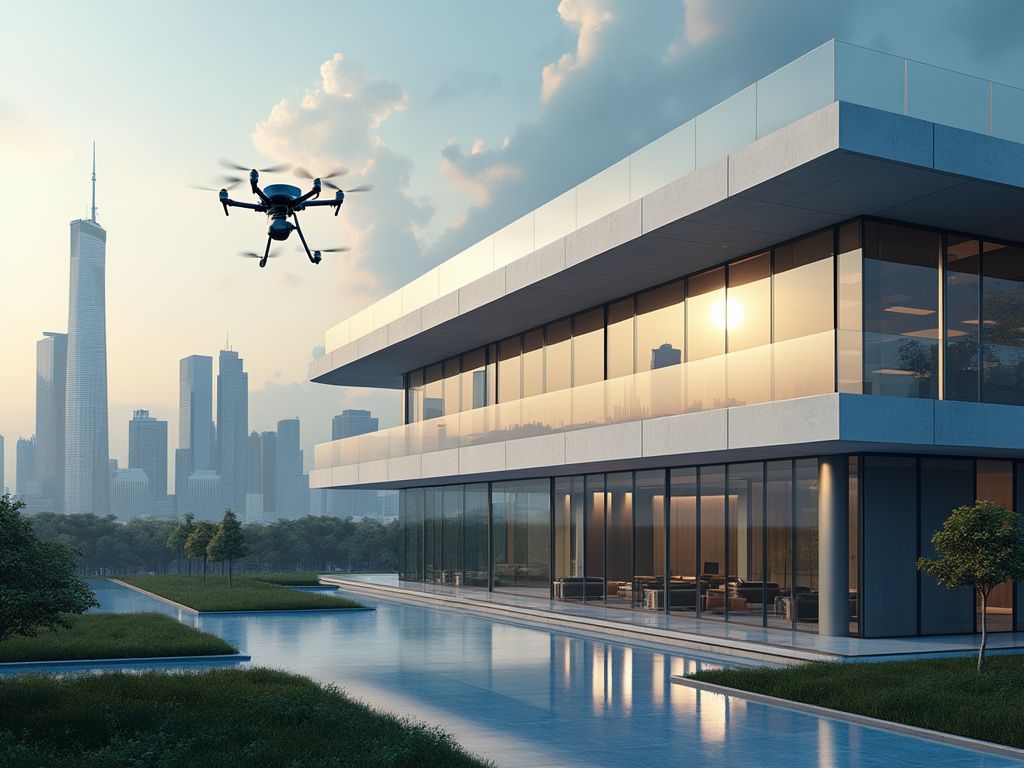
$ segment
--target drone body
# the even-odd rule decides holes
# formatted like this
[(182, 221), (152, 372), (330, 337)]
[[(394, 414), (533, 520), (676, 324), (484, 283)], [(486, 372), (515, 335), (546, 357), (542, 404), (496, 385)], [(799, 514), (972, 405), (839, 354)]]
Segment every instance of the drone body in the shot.
[[(305, 252), (311, 263), (318, 264), (322, 261), (322, 253), (344, 251), (348, 248), (333, 248), (310, 251), (296, 214), (310, 207), (333, 207), (336, 217), (345, 198), (345, 192), (326, 179), (345, 173), (344, 169), (339, 169), (322, 180), (312, 176), (300, 168), (296, 168), (296, 174), (312, 179), (312, 188), (304, 194), (299, 187), (289, 184), (271, 184), (262, 189), (259, 185), (259, 169), (250, 170), (249, 179), (251, 190), (259, 202), (254, 203), (244, 202), (231, 199), (227, 190), (243, 179), (236, 177), (223, 177), (228, 186), (219, 190), (219, 200), (227, 217), (230, 206), (247, 209), (266, 214), (269, 220), (267, 244), (263, 255), (249, 252), (241, 255), (260, 259), (259, 266), (264, 267), (271, 256), (270, 249), (273, 241), (286, 241), (293, 231), (297, 232)], [(336, 190), (333, 200), (318, 200), (324, 185)], [(240, 170), (245, 168), (227, 161), (221, 161), (227, 167)], [(369, 191), (372, 187), (364, 186), (349, 190), (350, 192)], [(283, 166), (261, 169), (267, 172), (283, 170)]]

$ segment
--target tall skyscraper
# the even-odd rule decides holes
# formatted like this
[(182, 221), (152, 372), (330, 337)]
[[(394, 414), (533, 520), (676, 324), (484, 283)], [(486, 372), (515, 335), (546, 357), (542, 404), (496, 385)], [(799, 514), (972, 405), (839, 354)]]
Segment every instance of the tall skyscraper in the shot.
[(95, 152), (94, 148), (92, 181), (93, 201), (90, 220), (71, 221), (71, 250), (65, 419), (65, 511), (69, 513), (92, 513), (104, 515), (109, 514), (109, 497), (107, 384), (105, 309), (105, 256), (106, 232), (96, 221), (95, 192)]
[(265, 431), (260, 434), (261, 461), (262, 465), (261, 476), (261, 489), (263, 496), (263, 505), (262, 509), (265, 521), (273, 521), (278, 519), (277, 494), (277, 433), (272, 431)]
[(191, 355), (180, 360), (179, 369), (179, 448), (190, 451), (190, 466), (192, 471), (213, 469), (212, 374), (212, 357), (203, 355)]
[(302, 472), (302, 457), (300, 445), (300, 424), (298, 418), (279, 420), (277, 427), (276, 473), (277, 477), (276, 499), (276, 513), (279, 518), (294, 519), (305, 515), (308, 507), (303, 508), (300, 485)]
[(51, 509), (59, 513), (64, 511), (65, 473), (65, 445), (66, 437), (65, 422), (68, 338), (67, 334), (45, 331), (42, 338), (36, 342), (36, 470), (40, 488), (40, 496), (47, 500)]
[(358, 435), (377, 431), (379, 427), (379, 421), (369, 410), (346, 409), (339, 415), (334, 416), (332, 420), (332, 440), (342, 439)]
[(38, 485), (36, 481), (37, 459), (36, 444), (34, 436), (29, 438), (19, 438), (16, 445), (16, 474), (15, 479), (17, 496), (22, 497), (34, 496), (38, 494)]
[(202, 520), (214, 522), (218, 521), (222, 518), (223, 509), (220, 504), (220, 493), (221, 480), (218, 474), (212, 470), (195, 470), (188, 479), (184, 510), (193, 514), (197, 520)]
[(243, 361), (236, 351), (220, 350), (217, 383), (217, 425), (216, 430), (218, 454), (217, 466), (221, 477), (221, 507), (233, 509), (241, 515), (245, 510), (246, 479), (248, 466), (247, 445), (248, 419), (248, 377), (243, 368)]
[(148, 410), (135, 410), (129, 423), (128, 468), (144, 471), (148, 479), (148, 489), (151, 510), (146, 514), (151, 514), (157, 503), (163, 501), (167, 494), (167, 453), (168, 449), (167, 422), (151, 417)]
[(153, 513), (153, 505), (150, 489), (150, 481), (145, 471), (140, 468), (130, 468), (116, 471), (111, 481), (111, 512), (119, 521), (124, 522), (143, 517), (150, 517)]
[(260, 433), (254, 430), (247, 436), (246, 443), (247, 469), (246, 474), (246, 492), (251, 493), (263, 493), (262, 449)]

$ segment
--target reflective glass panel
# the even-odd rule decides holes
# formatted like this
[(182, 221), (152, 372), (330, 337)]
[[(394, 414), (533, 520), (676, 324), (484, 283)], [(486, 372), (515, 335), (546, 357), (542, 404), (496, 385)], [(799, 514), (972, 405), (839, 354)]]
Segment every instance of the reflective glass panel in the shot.
[(725, 353), (725, 329), (726, 323), (725, 300), (725, 268), (717, 268), (690, 278), (687, 282), (686, 319), (686, 360), (696, 360)]
[(724, 466), (706, 466), (700, 468), (699, 476), (700, 496), (699, 518), (700, 522), (701, 606), (703, 616), (710, 618), (724, 618), (726, 611), (726, 579), (729, 565), (726, 561), (726, 494)]
[(665, 569), (665, 473), (662, 469), (636, 472), (634, 527), (634, 574), (636, 578), (649, 577), (654, 580), (651, 586), (645, 588), (650, 594), (644, 594), (643, 606), (651, 610), (664, 608)]
[(444, 415), (443, 376), (442, 364), (436, 364), (425, 368), (425, 376), (424, 419), (436, 418)]
[[(976, 487), (978, 499), (991, 501), (1007, 509), (1014, 509), (1013, 486), (1013, 462), (1008, 460), (991, 460), (979, 459), (976, 464)], [(1007, 632), (1013, 630), (1013, 582), (1005, 582), (996, 586), (989, 595), (986, 608), (988, 632)], [(982, 605), (979, 597), (976, 602), (977, 619), (975, 624), (980, 632), (980, 628)]]
[(728, 286), (726, 306), (727, 348), (731, 352), (767, 345), (771, 340), (771, 260), (768, 252), (728, 264)]
[(488, 583), (488, 515), (489, 495), (487, 483), (465, 485), (464, 506), (464, 558), (465, 584), (471, 586), (486, 587)]
[[(633, 477), (631, 472), (607, 474), (607, 544), (606, 589), (610, 603), (618, 602), (627, 590), (625, 585), (632, 585), (627, 589), (632, 590), (633, 569), (632, 564), (633, 538)], [(644, 584), (638, 584), (635, 589), (642, 590)], [(638, 591), (633, 597), (641, 598)]]
[(550, 482), (547, 478), (538, 480), (512, 481), (492, 484), (492, 518), (493, 524), (492, 549), (494, 557), (494, 588), (514, 590), (539, 596), (548, 596), (550, 592)]
[(681, 363), (683, 359), (685, 322), (684, 285), (682, 280), (640, 294), (637, 298), (636, 331), (636, 371), (640, 372), (667, 367)]
[(568, 318), (548, 324), (546, 331), (545, 362), (545, 392), (551, 392), (566, 389), (572, 386), (572, 345), (571, 322)]
[(767, 529), (766, 564), (766, 580), (778, 586), (779, 594), (767, 608), (768, 626), (790, 627), (794, 621), (796, 606), (794, 601), (793, 524), (793, 463), (789, 461), (773, 461), (767, 463), (767, 496), (766, 525)]
[(446, 584), (461, 585), (463, 581), (463, 486), (448, 486), (443, 489), (443, 529), (442, 558), (443, 568), (441, 582)]
[(832, 253), (833, 249), (833, 229), (774, 248), (774, 305), (773, 309), (774, 341), (781, 341), (813, 334), (832, 329), (835, 323), (833, 294), (834, 286)]
[(817, 632), (818, 609), (818, 459), (800, 459), (795, 462), (795, 502), (796, 575), (795, 582), (797, 628)]
[(407, 390), (406, 419), (407, 423), (412, 423), (420, 421), (424, 418), (423, 410), (424, 406), (424, 374), (422, 369), (408, 373), (407, 380)]
[(519, 336), (515, 336), (500, 342), (498, 346), (498, 394), (499, 402), (504, 403), (520, 399), (522, 395), (521, 376), (521, 340)]
[(577, 387), (599, 381), (604, 380), (604, 312), (603, 307), (574, 316), (573, 321), (573, 386)]
[(634, 300), (630, 298), (609, 305), (607, 319), (607, 378), (611, 379), (632, 374), (634, 363)]
[(983, 258), (983, 323), (981, 338), (984, 361), (983, 399), (987, 402), (1018, 404), (1024, 403), (1024, 247), (985, 242)]
[(670, 476), (669, 565), (670, 586), (668, 603), (670, 611), (695, 611), (697, 603), (697, 581), (698, 577), (697, 560), (697, 475), (696, 468), (671, 469)]
[(939, 305), (939, 262), (942, 250), (942, 235), (932, 231), (867, 220), (864, 225), (864, 345), (865, 391), (870, 394), (931, 398), (938, 397)]
[(555, 478), (555, 546), (554, 591), (556, 599), (582, 601), (584, 594), (584, 536), (583, 527), (584, 505), (584, 480), (582, 476)]
[(585, 570), (584, 599), (588, 601), (600, 601), (604, 599), (605, 543), (605, 522), (606, 499), (604, 474), (586, 475), (585, 482), (584, 511), (585, 515)]
[(761, 625), (765, 602), (773, 602), (779, 592), (778, 585), (767, 582), (764, 576), (764, 482), (763, 463), (758, 462), (728, 466), (729, 530), (729, 552), (730, 574), (735, 577), (729, 584), (730, 603), (729, 608), (730, 620)]
[(838, 331), (837, 336), (837, 391), (860, 394), (864, 391), (863, 378), (863, 265), (860, 230), (862, 222), (854, 221), (839, 227), (839, 250), (836, 281)]
[(461, 409), (460, 405), (461, 399), (461, 363), (459, 357), (447, 359), (443, 364), (444, 382), (444, 415), (457, 414)]
[(482, 348), (463, 355), (462, 360), (461, 387), (462, 391), (461, 400), (463, 410), (480, 408), (487, 405), (487, 381), (486, 350)]
[(523, 372), (523, 397), (529, 397), (544, 393), (544, 333), (542, 328), (527, 332), (523, 336), (523, 356), (522, 360)]
[(951, 235), (947, 237), (946, 256), (945, 315), (945, 399), (975, 401), (979, 400), (979, 343), (981, 327), (980, 318), (980, 245), (979, 240), (962, 238)]

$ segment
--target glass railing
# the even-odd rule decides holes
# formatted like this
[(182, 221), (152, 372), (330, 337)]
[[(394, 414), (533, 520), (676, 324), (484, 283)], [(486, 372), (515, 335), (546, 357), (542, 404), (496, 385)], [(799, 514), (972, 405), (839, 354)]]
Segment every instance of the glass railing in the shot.
[(315, 466), (319, 470), (568, 431), (617, 423), (816, 395), (835, 391), (835, 331), (825, 332), (641, 373), (444, 416), (319, 445), (315, 449)]
[(762, 79), (483, 240), (327, 331), (326, 350), (335, 350), (554, 241), (663, 186), (833, 102), (844, 101), (1024, 143), (1024, 90), (838, 41), (829, 41)]

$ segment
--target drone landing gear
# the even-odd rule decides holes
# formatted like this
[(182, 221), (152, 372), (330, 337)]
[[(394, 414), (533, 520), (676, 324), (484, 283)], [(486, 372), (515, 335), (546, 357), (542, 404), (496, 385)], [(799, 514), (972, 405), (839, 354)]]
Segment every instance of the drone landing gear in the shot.
[(311, 252), (305, 239), (299, 223), (297, 215), (293, 213), (293, 217), (295, 222), (295, 227), (307, 255), (311, 263), (315, 265), (320, 263), (322, 259), (320, 251)]
[(268, 237), (267, 243), (264, 255), (259, 262), (259, 268), (265, 268), (269, 257), (269, 253), (271, 245), (272, 239)]

